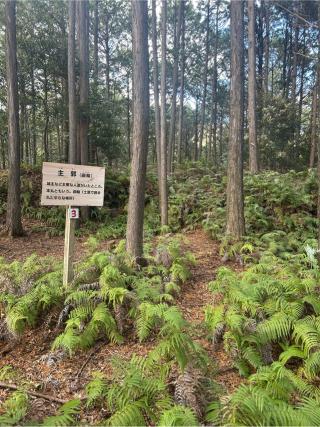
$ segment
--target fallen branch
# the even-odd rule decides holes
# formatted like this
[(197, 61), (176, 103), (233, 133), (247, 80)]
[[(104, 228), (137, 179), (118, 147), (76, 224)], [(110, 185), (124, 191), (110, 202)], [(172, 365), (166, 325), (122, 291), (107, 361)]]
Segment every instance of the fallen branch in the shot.
[[(69, 401), (67, 400), (61, 399), (54, 396), (48, 395), (33, 391), (25, 390), (26, 393), (32, 396), (36, 397), (55, 402), (63, 404)], [(21, 390), (21, 387), (18, 386), (13, 384), (9, 384), (4, 382), (0, 382), (0, 388), (4, 388), (12, 390)]]

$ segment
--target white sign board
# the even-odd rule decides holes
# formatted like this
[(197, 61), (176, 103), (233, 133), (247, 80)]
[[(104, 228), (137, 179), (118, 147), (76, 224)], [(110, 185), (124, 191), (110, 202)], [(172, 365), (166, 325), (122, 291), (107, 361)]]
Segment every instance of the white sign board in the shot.
[(41, 205), (72, 206), (103, 206), (104, 194), (105, 168), (101, 167), (44, 162), (42, 172), (42, 186)]

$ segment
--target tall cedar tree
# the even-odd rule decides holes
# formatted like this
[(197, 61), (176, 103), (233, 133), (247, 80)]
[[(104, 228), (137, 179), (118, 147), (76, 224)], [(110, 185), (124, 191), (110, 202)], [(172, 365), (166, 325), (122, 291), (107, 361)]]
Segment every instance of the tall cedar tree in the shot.
[(153, 81), (154, 93), (155, 115), (155, 125), (156, 147), (157, 159), (158, 181), (160, 186), (161, 169), (160, 168), (161, 161), (160, 140), (161, 131), (160, 130), (160, 118), (159, 95), (158, 68), (157, 38), (157, 27), (156, 4), (156, 0), (152, 0), (152, 42), (153, 64)]
[(173, 77), (172, 100), (170, 126), (169, 133), (168, 156), (168, 160), (167, 164), (169, 174), (173, 169), (173, 161), (175, 144), (176, 124), (176, 102), (178, 83), (178, 68), (180, 49), (181, 27), (181, 21), (182, 17), (183, 5), (184, 0), (179, 0), (178, 16), (177, 25), (175, 34), (176, 34), (174, 46), (174, 56)]
[(147, 0), (132, 0), (132, 27), (133, 49), (133, 126), (132, 157), (130, 183), (130, 193), (129, 197), (126, 242), (127, 251), (136, 259), (142, 256), (143, 252), (143, 228), (146, 174), (147, 154), (149, 123), (149, 71), (148, 66), (149, 62), (148, 49), (148, 9)]
[(168, 225), (168, 207), (167, 174), (167, 155), (166, 132), (166, 43), (167, 7), (167, 0), (162, 0), (161, 15), (161, 83), (160, 87), (161, 95), (161, 100), (160, 131), (161, 135), (160, 139), (161, 143), (161, 152), (160, 156), (161, 160), (160, 167), (161, 171), (160, 182), (160, 201), (161, 223), (162, 227)]
[(68, 83), (69, 105), (69, 163), (74, 164), (76, 163), (77, 133), (77, 123), (76, 100), (76, 86), (75, 63), (75, 0), (69, 0), (69, 21), (68, 44)]
[(182, 21), (181, 26), (181, 59), (180, 82), (180, 96), (179, 113), (177, 145), (177, 159), (179, 163), (181, 163), (182, 157), (182, 143), (183, 131), (184, 105), (184, 101), (185, 71), (185, 10), (184, 5), (185, 1), (181, 1), (181, 12), (182, 18), (181, 16)]
[(245, 232), (244, 212), (243, 189), (243, 116), (244, 109), (243, 107), (244, 99), (244, 48), (243, 44), (244, 36), (243, 9), (243, 1), (235, 0), (231, 0), (230, 7), (231, 19), (230, 17), (231, 35), (231, 75), (230, 98), (230, 125), (229, 136), (228, 159), (227, 182), (227, 217), (226, 234), (235, 239), (239, 239)]
[[(89, 21), (88, 0), (83, 0), (78, 3), (79, 11), (79, 31), (78, 35), (79, 39), (79, 58), (80, 66), (79, 85), (80, 99), (79, 108), (80, 112), (79, 129), (80, 155), (82, 165), (88, 165), (89, 146), (88, 142), (89, 120)], [(85, 206), (81, 208), (81, 217), (85, 222), (89, 217), (89, 208)]]
[(248, 0), (247, 4), (248, 16), (248, 88), (248, 115), (249, 137), (249, 169), (251, 173), (258, 173), (257, 133), (257, 122), (256, 99), (256, 49), (255, 42), (256, 44), (255, 29), (256, 21), (255, 4), (255, 0)]
[(210, 1), (208, 1), (207, 6), (206, 29), (205, 54), (203, 74), (203, 93), (201, 107), (200, 127), (199, 148), (199, 158), (201, 159), (202, 156), (203, 140), (204, 135), (205, 117), (206, 100), (207, 90), (208, 63), (209, 51), (209, 44), (210, 22)]
[(23, 235), (21, 219), (21, 210), (20, 193), (21, 189), (20, 176), (20, 142), (19, 119), (19, 108), (18, 93), (16, 43), (16, 0), (5, 0), (6, 48), (7, 88), (8, 104), (8, 186), (7, 209), (7, 215), (6, 224), (9, 235), (13, 237)]

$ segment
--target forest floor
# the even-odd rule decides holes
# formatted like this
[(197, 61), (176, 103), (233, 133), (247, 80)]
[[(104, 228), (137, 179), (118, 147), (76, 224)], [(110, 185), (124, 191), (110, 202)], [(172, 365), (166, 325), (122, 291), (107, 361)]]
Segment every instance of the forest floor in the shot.
[[(51, 345), (57, 333), (55, 326), (58, 313), (51, 313), (37, 329), (27, 330), (21, 338), (0, 347), (0, 368), (5, 365), (11, 365), (17, 373), (16, 382), (28, 384), (28, 388), (51, 396), (55, 396), (61, 399), (84, 398), (84, 388), (89, 379), (92, 371), (99, 370), (110, 375), (111, 366), (110, 361), (113, 356), (118, 356), (130, 359), (133, 353), (145, 355), (152, 349), (156, 342), (151, 339), (146, 343), (139, 343), (135, 337), (129, 335), (124, 344), (119, 345), (102, 342), (98, 342), (90, 351), (79, 352), (71, 358), (62, 352), (51, 352)], [(219, 244), (210, 239), (202, 230), (196, 230), (185, 234), (185, 248), (193, 253), (197, 261), (192, 270), (192, 277), (183, 287), (177, 304), (187, 320), (194, 325), (194, 337), (207, 351), (217, 370), (215, 380), (224, 387), (227, 393), (231, 393), (243, 380), (232, 367), (231, 360), (223, 349), (213, 352), (205, 330), (201, 324), (204, 317), (204, 306), (214, 303), (212, 296), (207, 287), (208, 283), (215, 278), (216, 269), (224, 264), (219, 253)], [(35, 234), (18, 239), (8, 242), (7, 253), (0, 252), (7, 260), (22, 259), (33, 253), (41, 255), (53, 255), (59, 258), (63, 258), (63, 237), (49, 238), (39, 232), (35, 242)], [(30, 415), (34, 421), (54, 413), (58, 404), (41, 398), (32, 398)], [(82, 421), (91, 424), (106, 416), (102, 411), (97, 412), (93, 409), (87, 409), (82, 415)], [(85, 248), (83, 239), (77, 238), (77, 257), (82, 256)], [(0, 402), (8, 395), (7, 390), (0, 388)], [(231, 267), (240, 271), (240, 266), (234, 263), (226, 262)], [(1, 237), (0, 242), (1, 250), (7, 243), (5, 239)], [(103, 246), (108, 247), (112, 242), (106, 242)]]
[[(45, 226), (41, 221), (28, 219), (23, 222), (24, 236), (13, 239), (1, 233), (1, 226), (0, 229), (0, 257), (3, 257), (8, 263), (16, 260), (23, 261), (33, 254), (40, 256), (51, 256), (57, 259), (63, 259), (64, 243), (64, 235), (62, 234), (58, 236), (49, 236), (47, 232), (39, 230)], [(77, 261), (85, 257), (87, 250), (85, 243), (89, 235), (75, 237), (75, 245), (74, 256), (76, 261)], [(108, 240), (101, 243), (97, 250), (108, 249), (114, 245), (115, 240)]]

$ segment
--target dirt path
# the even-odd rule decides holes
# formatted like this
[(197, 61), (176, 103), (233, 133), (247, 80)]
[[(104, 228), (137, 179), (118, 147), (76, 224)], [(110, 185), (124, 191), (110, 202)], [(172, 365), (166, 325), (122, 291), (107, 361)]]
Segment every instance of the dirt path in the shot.
[(195, 255), (196, 260), (196, 264), (192, 269), (192, 278), (184, 285), (184, 289), (182, 295), (177, 303), (185, 318), (194, 325), (196, 330), (199, 341), (208, 352), (216, 364), (218, 369), (221, 373), (216, 376), (217, 381), (223, 385), (228, 393), (233, 391), (239, 384), (242, 381), (236, 371), (229, 370), (233, 363), (221, 346), (218, 351), (213, 352), (205, 330), (200, 326), (204, 319), (204, 309), (206, 305), (214, 305), (212, 294), (208, 289), (208, 283), (215, 279), (217, 269), (222, 265), (226, 265), (236, 270), (240, 270), (239, 265), (231, 262), (223, 263), (219, 254), (219, 243), (210, 239), (204, 231), (200, 229), (187, 234), (187, 249)]
[[(80, 352), (71, 358), (61, 355), (54, 356), (50, 351), (52, 343), (56, 335), (54, 328), (47, 325), (41, 325), (38, 329), (27, 331), (21, 339), (15, 343), (11, 351), (3, 353), (0, 362), (0, 368), (5, 365), (11, 365), (24, 380), (36, 386), (38, 390), (66, 399), (84, 396), (84, 387), (90, 377), (90, 373), (95, 370), (100, 370), (108, 374), (110, 370), (110, 361), (113, 356), (118, 356), (129, 358), (133, 353), (144, 355), (154, 346), (154, 342), (140, 343), (132, 337), (127, 339), (124, 345), (113, 345), (106, 343), (97, 343), (93, 349), (86, 352)], [(205, 331), (201, 324), (204, 318), (204, 306), (213, 303), (211, 294), (207, 288), (207, 284), (215, 278), (216, 269), (222, 265), (218, 244), (214, 242), (200, 229), (186, 234), (186, 249), (194, 253), (197, 263), (192, 269), (192, 278), (183, 286), (181, 294), (178, 298), (177, 304), (187, 320), (195, 326), (194, 338), (206, 348), (218, 371), (224, 371), (231, 367), (231, 361), (222, 349), (214, 353)], [(32, 399), (31, 414), (38, 419), (54, 412), (56, 406), (40, 399)], [(227, 392), (232, 392), (241, 380), (235, 371), (228, 371), (217, 375), (217, 381), (223, 385)], [(97, 420), (97, 414), (85, 412), (85, 421), (90, 424)], [(0, 402), (7, 396), (7, 392), (0, 389)], [(85, 361), (86, 363), (79, 377), (76, 376)], [(5, 344), (0, 343), (0, 354)]]

